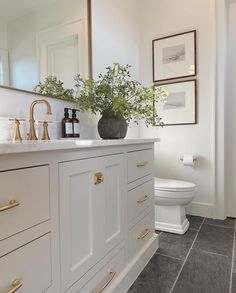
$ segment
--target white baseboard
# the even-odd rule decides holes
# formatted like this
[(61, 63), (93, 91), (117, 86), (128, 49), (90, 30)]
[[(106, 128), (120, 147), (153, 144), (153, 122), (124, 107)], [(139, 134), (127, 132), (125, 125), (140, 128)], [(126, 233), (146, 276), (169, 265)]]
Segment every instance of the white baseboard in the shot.
[(188, 214), (205, 217), (213, 218), (214, 216), (214, 204), (209, 203), (195, 202), (191, 202), (186, 208), (186, 213)]
[(127, 292), (130, 287), (137, 278), (152, 257), (155, 253), (158, 248), (158, 235), (154, 235), (146, 244), (128, 264), (126, 267), (113, 283), (107, 292), (110, 293), (123, 293)]

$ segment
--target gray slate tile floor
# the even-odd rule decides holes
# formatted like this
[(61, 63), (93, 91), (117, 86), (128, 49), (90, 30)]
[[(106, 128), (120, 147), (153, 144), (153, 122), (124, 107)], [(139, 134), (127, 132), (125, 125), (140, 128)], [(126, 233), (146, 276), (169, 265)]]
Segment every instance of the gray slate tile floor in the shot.
[(129, 290), (128, 293), (236, 293), (236, 224), (235, 219), (216, 220), (194, 216), (188, 216), (190, 223), (190, 227), (185, 235), (178, 235), (162, 232), (158, 232), (159, 236), (159, 248), (155, 254)]

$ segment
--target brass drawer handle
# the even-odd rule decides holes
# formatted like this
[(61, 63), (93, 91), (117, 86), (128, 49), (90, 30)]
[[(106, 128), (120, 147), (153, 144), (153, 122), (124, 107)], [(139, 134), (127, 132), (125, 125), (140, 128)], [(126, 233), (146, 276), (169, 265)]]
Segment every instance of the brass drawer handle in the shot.
[(142, 232), (140, 234), (137, 238), (138, 240), (143, 239), (151, 232), (148, 228), (146, 229)]
[(147, 194), (145, 195), (139, 199), (138, 198), (137, 203), (142, 203), (146, 201), (147, 200), (149, 200), (147, 199), (151, 196)]
[(140, 162), (136, 164), (137, 169), (138, 168), (145, 167), (148, 163), (148, 161), (142, 161), (144, 162)]
[(114, 278), (116, 274), (116, 272), (114, 271), (110, 271), (107, 277), (108, 278), (105, 283), (106, 284), (102, 285), (102, 287), (97, 290), (96, 293), (101, 293), (111, 282)]
[(23, 283), (18, 279), (16, 279), (12, 282), (11, 287), (7, 292), (8, 293), (13, 293), (17, 291), (21, 286), (22, 288)]
[(0, 206), (0, 212), (7, 211), (5, 210), (11, 209), (20, 205), (20, 204), (19, 202), (15, 200), (10, 200), (8, 204), (4, 206)]
[(104, 181), (104, 177), (102, 173), (100, 172), (98, 172), (94, 174), (94, 184), (96, 185), (102, 183)]

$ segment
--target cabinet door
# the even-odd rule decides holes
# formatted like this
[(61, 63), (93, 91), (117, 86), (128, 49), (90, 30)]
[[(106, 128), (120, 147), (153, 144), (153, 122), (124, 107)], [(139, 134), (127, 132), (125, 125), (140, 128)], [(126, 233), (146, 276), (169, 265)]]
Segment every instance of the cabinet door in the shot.
[(59, 169), (60, 209), (60, 226), (61, 248), (61, 261), (62, 289), (64, 291), (75, 282), (105, 255), (105, 253), (121, 241), (124, 234), (124, 215), (124, 209), (123, 208), (125, 195), (124, 190), (124, 159), (122, 155), (109, 156), (61, 163)]
[(126, 171), (124, 157), (123, 155), (115, 155), (102, 158), (100, 158), (100, 164), (104, 174), (104, 182), (103, 182), (105, 190), (104, 194), (102, 196), (104, 202), (103, 205), (104, 212), (103, 217), (104, 224), (103, 225), (103, 247), (106, 253), (107, 252), (120, 242), (124, 237), (125, 220), (126, 212), (126, 206), (125, 201), (127, 197), (125, 186)]

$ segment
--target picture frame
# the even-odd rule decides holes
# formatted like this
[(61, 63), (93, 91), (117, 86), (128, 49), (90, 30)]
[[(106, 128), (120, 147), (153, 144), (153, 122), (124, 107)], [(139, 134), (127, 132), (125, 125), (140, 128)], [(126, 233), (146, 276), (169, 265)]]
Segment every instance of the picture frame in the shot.
[(152, 40), (152, 48), (153, 70), (153, 82), (161, 82), (178, 78), (182, 78), (196, 76), (197, 72), (196, 51), (196, 29), (191, 31), (185, 32), (164, 37)]
[[(161, 122), (163, 122), (164, 126), (179, 125), (186, 125), (197, 124), (197, 81), (194, 79), (190, 80), (172, 82), (161, 84), (165, 89), (166, 88), (169, 94), (164, 103), (159, 102), (157, 103), (154, 102), (154, 109), (162, 119)], [(159, 84), (154, 86), (160, 86)]]

